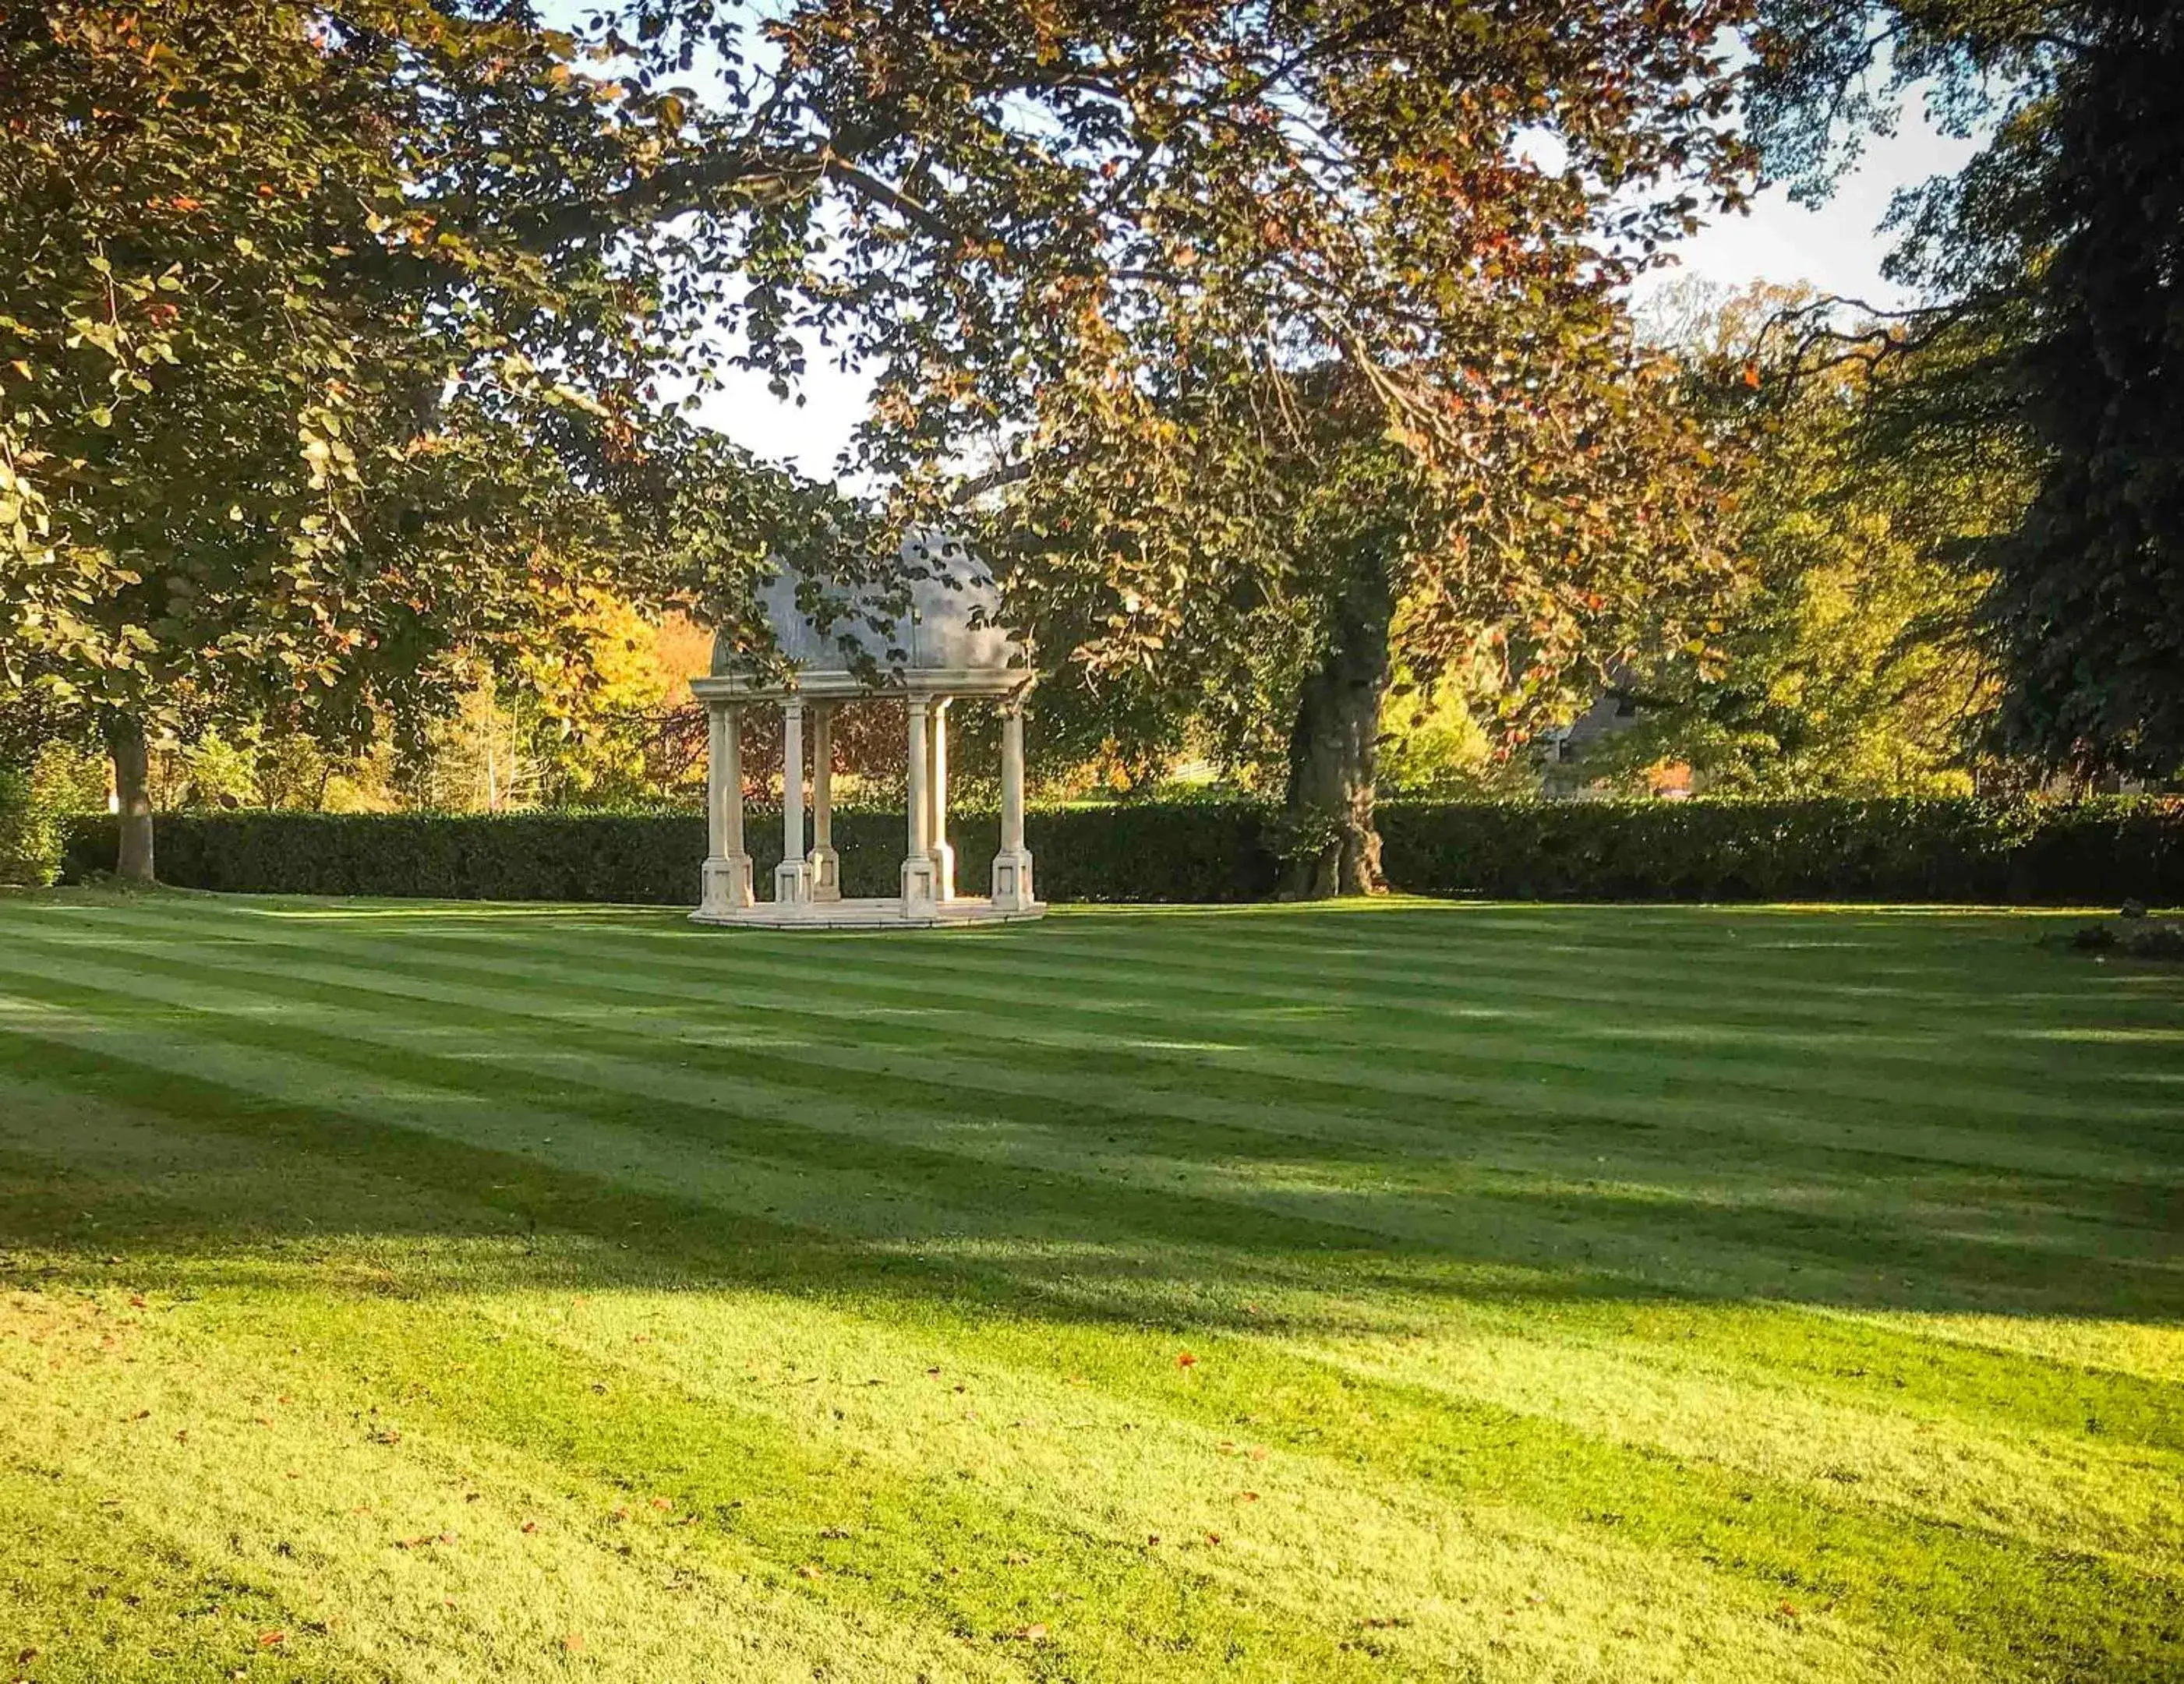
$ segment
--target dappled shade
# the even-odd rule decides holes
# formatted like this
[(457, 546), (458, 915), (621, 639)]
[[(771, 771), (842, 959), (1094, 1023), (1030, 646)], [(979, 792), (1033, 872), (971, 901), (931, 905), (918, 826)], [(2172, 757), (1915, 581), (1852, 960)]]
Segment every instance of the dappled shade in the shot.
[[(2176, 1237), (2180, 978), (2038, 948), (2039, 920), (1958, 914), (1392, 906), (1076, 914), (1041, 926), (926, 937), (749, 935), (723, 966), (716, 938), (661, 913), (168, 899), (0, 906), (0, 1230), (8, 1248), (0, 1399), (10, 1511), (36, 1514), (0, 1557), (52, 1621), (72, 1563), (166, 1549), (240, 1609), (328, 1662), (369, 1668), (424, 1621), (460, 1653), (558, 1657), (571, 1630), (616, 1676), (686, 1675), (734, 1631), (765, 1630), (785, 1665), (1017, 1676), (1039, 1656), (1071, 1676), (1654, 1677), (2163, 1677), (2174, 1652), (2184, 1298)], [(150, 1643), (219, 1626), (113, 1619)]]

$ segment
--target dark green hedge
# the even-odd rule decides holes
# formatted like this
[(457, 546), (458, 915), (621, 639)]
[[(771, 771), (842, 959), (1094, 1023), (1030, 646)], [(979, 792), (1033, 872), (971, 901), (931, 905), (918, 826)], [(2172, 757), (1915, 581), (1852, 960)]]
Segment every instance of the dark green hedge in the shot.
[[(652, 903), (694, 903), (706, 838), (699, 815), (526, 813), (507, 815), (354, 815), (242, 812), (164, 814), (158, 820), (156, 853), (160, 880), (172, 886), (232, 892)], [(1232, 806), (1068, 809), (1027, 814), (1027, 843), (1034, 853), (1038, 890), (1045, 898), (1078, 901), (1207, 902), (1261, 898), (1273, 891), (1275, 864), (1260, 845), (1261, 816), (1256, 808)], [(894, 895), (906, 837), (901, 814), (838, 811), (833, 826), (846, 894)], [(998, 820), (967, 814), (950, 825), (961, 891), (983, 893), (998, 840)], [(66, 872), (75, 879), (114, 867), (116, 830), (110, 816), (78, 820), (70, 835)], [(758, 892), (765, 897), (781, 852), (779, 814), (753, 809), (746, 817)]]
[(2131, 897), (2165, 905), (2184, 901), (2184, 803), (2147, 798), (2103, 798), (2080, 803), (1988, 802), (1971, 799), (1384, 803), (1379, 815), (1388, 870), (1396, 886), (1415, 892), (1543, 900), (1825, 900), (2114, 904)]
[[(2184, 803), (2141, 798), (2063, 804), (1914, 801), (1384, 803), (1380, 816), (1392, 886), (1414, 892), (1524, 899), (1965, 901), (2114, 905), (2130, 898), (2184, 904)], [(499, 817), (239, 813), (162, 816), (157, 848), (162, 880), (182, 886), (249, 892), (676, 903), (694, 902), (704, 828), (697, 815), (533, 813)], [(1224, 902), (1265, 898), (1278, 881), (1262, 809), (1232, 803), (1100, 808), (1034, 813), (1027, 823), (1041, 896), (1055, 901)], [(845, 811), (834, 820), (847, 893), (893, 894), (905, 831), (900, 815)], [(983, 892), (996, 838), (993, 820), (968, 814), (951, 826), (961, 889)], [(75, 823), (68, 849), (72, 877), (113, 865), (114, 821), (98, 817)], [(748, 824), (758, 881), (765, 885), (778, 857), (778, 819), (754, 811)]]

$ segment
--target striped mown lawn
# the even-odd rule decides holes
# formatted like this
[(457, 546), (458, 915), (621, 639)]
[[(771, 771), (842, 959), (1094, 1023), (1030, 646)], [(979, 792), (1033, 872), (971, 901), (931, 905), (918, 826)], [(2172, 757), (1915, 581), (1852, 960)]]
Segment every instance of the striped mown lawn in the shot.
[(2056, 918), (1929, 912), (1432, 906), (1077, 912), (1011, 930), (872, 937), (703, 931), (657, 911), (61, 895), (0, 899), (0, 1675), (59, 1680), (904, 1679), (2148, 1680), (2184, 1677), (2184, 972), (2093, 962), (2035, 944)]

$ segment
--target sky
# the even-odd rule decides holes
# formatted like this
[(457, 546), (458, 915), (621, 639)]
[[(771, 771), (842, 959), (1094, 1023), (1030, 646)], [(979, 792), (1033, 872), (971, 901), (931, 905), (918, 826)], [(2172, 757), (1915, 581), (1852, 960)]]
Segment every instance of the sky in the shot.
[[(1907, 112), (1897, 136), (1869, 141), (1858, 168), (1840, 181), (1832, 197), (1816, 210), (1792, 203), (1783, 187), (1769, 187), (1756, 195), (1750, 214), (1722, 218), (1681, 245), (1680, 273), (1734, 286), (1762, 280), (1786, 284), (1807, 281), (1820, 292), (1858, 298), (1881, 307), (1906, 302), (1902, 291), (1883, 281), (1880, 268), (1890, 242), (1875, 231), (1896, 189), (1960, 169), (1977, 144), (1940, 135), (1920, 120), (1915, 108)], [(735, 381), (702, 407), (699, 417), (766, 459), (788, 462), (816, 478), (833, 479), (834, 459), (865, 409), (868, 390), (863, 379), (826, 367), (815, 367), (802, 389), (806, 402), (800, 408), (772, 397), (760, 376)]]

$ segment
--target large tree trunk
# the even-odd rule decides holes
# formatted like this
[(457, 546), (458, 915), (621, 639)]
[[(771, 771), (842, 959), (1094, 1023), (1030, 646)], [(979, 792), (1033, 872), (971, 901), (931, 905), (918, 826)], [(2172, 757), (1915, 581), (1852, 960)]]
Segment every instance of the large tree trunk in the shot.
[(154, 881), (153, 822), (150, 793), (148, 743), (142, 723), (132, 715), (115, 714), (107, 723), (106, 737), (112, 760), (119, 808), (116, 874), (124, 880), (149, 884)]
[(1390, 677), (1389, 637), (1394, 605), (1388, 581), (1370, 568), (1339, 601), (1323, 663), (1305, 682), (1291, 737), (1284, 820), (1291, 838), (1283, 892), (1293, 898), (1323, 898), (1340, 894), (1377, 894), (1385, 890), (1373, 810), (1380, 709)]

